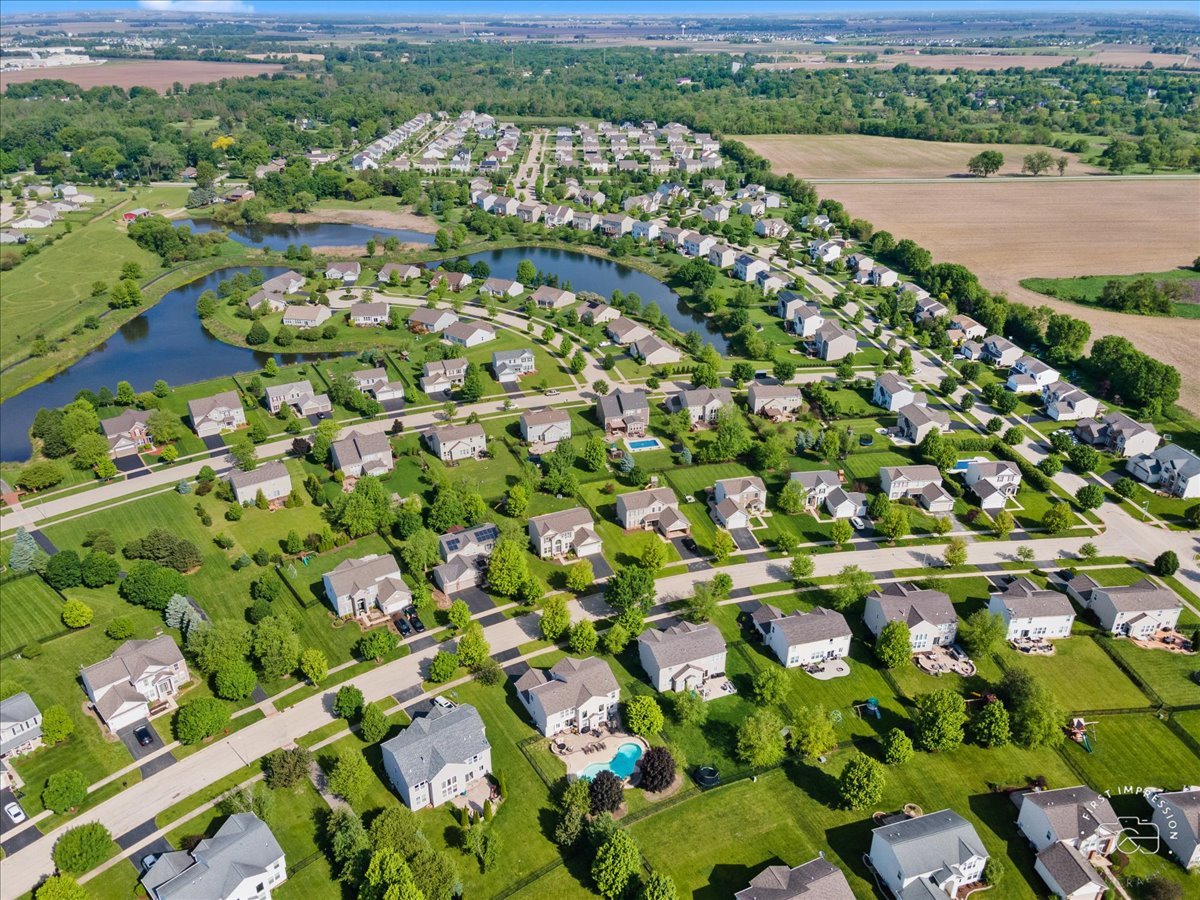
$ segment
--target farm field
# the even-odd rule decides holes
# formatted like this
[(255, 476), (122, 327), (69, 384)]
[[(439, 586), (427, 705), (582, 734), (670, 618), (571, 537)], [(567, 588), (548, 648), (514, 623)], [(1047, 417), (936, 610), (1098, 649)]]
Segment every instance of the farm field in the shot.
[[(1124, 334), (1140, 349), (1179, 369), (1184, 382), (1179, 403), (1195, 411), (1200, 408), (1200, 361), (1191, 350), (1200, 339), (1200, 322), (1140, 316), (1133, 330), (1128, 315), (1089, 308), (1037, 294), (1020, 286), (1021, 278), (1050, 275), (1057, 277), (1164, 270), (1192, 261), (1196, 252), (1190, 237), (1200, 231), (1200, 179), (1055, 181), (1052, 175), (1037, 180), (1003, 181), (978, 180), (941, 184), (829, 184), (821, 193), (845, 203), (847, 210), (900, 237), (910, 238), (931, 251), (935, 261), (959, 262), (976, 273), (985, 287), (1031, 305), (1045, 305), (1088, 321), (1093, 335)], [(1078, 227), (1080, 222), (1091, 223), (1086, 231)]]
[(736, 138), (770, 161), (775, 171), (784, 174), (790, 173), (805, 179), (853, 180), (879, 178), (932, 178), (966, 176), (967, 160), (985, 150), (996, 150), (1004, 154), (1005, 164), (999, 175), (1019, 175), (1024, 155), (1044, 149), (1056, 157), (1066, 155), (1070, 160), (1068, 174), (1094, 173), (1102, 170), (1081, 162), (1077, 154), (1065, 153), (1050, 147), (1026, 144), (987, 144), (940, 142), (862, 135), (767, 135), (740, 136)]
[(250, 77), (277, 72), (283, 69), (283, 65), (266, 63), (242, 63), (188, 60), (121, 60), (78, 66), (20, 70), (0, 75), (0, 91), (10, 84), (29, 82), (42, 79), (55, 79), (71, 82), (85, 89), (100, 86), (114, 85), (126, 89), (138, 86), (164, 92), (177, 82), (186, 86), (229, 78)]

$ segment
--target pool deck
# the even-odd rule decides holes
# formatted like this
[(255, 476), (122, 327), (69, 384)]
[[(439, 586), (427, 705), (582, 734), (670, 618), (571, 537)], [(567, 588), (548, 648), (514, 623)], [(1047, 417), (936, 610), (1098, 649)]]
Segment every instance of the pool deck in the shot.
[[(627, 448), (631, 452), (640, 452), (660, 449), (664, 449), (665, 445), (657, 438), (634, 438), (636, 439), (625, 438), (624, 442)], [(634, 446), (639, 444), (642, 446)]]
[(549, 739), (549, 748), (551, 753), (563, 760), (568, 772), (569, 776), (577, 776), (591, 764), (611, 762), (621, 744), (635, 743), (641, 746), (644, 753), (650, 746), (644, 739), (625, 731), (618, 726), (609, 726), (602, 729), (599, 738), (593, 731), (583, 734), (561, 733)]

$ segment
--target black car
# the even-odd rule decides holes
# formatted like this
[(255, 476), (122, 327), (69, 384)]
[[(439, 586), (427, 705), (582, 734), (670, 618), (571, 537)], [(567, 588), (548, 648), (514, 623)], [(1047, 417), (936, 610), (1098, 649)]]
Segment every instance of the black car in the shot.
[(401, 635), (407, 637), (413, 632), (408, 622), (402, 617), (396, 617), (395, 622), (396, 626)]
[(153, 736), (148, 726), (140, 726), (134, 730), (133, 734), (140, 746), (148, 746), (153, 743)]
[(683, 540), (684, 547), (691, 552), (694, 553), (698, 552), (698, 546), (692, 537), (685, 537)]
[(412, 618), (417, 615), (417, 609), (415, 604), (409, 604), (402, 611), (405, 616)]
[(425, 625), (419, 618), (414, 616), (409, 620), (414, 631), (419, 634), (425, 631)]

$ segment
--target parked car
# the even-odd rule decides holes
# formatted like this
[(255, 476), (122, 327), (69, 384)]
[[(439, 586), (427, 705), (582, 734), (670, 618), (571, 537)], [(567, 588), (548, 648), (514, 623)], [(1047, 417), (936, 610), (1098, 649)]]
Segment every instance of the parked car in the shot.
[(683, 542), (685, 548), (694, 553), (698, 552), (698, 546), (693, 538), (689, 537), (684, 537)]
[(143, 725), (136, 728), (133, 733), (140, 746), (148, 746), (152, 744), (154, 739), (153, 735), (148, 726)]
[(425, 631), (426, 627), (419, 617), (414, 616), (410, 620), (411, 627), (418, 634)]
[(432, 699), (433, 704), (446, 710), (452, 710), (456, 708), (456, 704), (452, 701), (442, 696), (437, 696)]
[(158, 858), (158, 854), (147, 854), (141, 858), (141, 865), (144, 871), (148, 871), (154, 865)]
[(19, 824), (25, 820), (26, 816), (18, 803), (14, 801), (9, 803), (4, 806), (4, 811), (7, 817), (15, 824)]
[(411, 618), (417, 615), (417, 610), (415, 604), (410, 604), (402, 610), (403, 615)]
[(408, 622), (401, 616), (395, 617), (395, 622), (397, 629), (402, 636), (407, 637), (412, 633), (412, 629)]
[(553, 397), (554, 396), (558, 396), (560, 392), (556, 389), (550, 389), (545, 392), (545, 396)]
[(861, 518), (857, 517), (850, 518), (850, 523), (854, 529), (859, 530), (864, 530), (866, 526), (864, 522)]

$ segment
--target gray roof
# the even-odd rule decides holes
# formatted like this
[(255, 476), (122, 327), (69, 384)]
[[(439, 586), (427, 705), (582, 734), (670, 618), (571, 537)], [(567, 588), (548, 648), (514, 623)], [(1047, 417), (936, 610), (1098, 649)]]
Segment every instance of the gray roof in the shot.
[(238, 395), (235, 391), (231, 390), (218, 393), (211, 396), (194, 400), (188, 402), (189, 415), (194, 424), (205, 417), (216, 408), (240, 409), (242, 405)]
[(549, 513), (533, 517), (528, 520), (529, 524), (533, 526), (534, 532), (539, 539), (548, 534), (557, 534), (581, 528), (594, 529), (594, 520), (589, 510), (583, 507), (573, 508)]
[(821, 485), (827, 485), (831, 487), (836, 487), (840, 485), (840, 480), (837, 472), (830, 470), (811, 470), (791, 473), (790, 480), (795, 481), (807, 490), (811, 490)]
[(701, 408), (715, 402), (723, 405), (732, 403), (732, 396), (730, 390), (726, 388), (701, 388), (685, 390), (677, 395), (679, 405), (683, 408)]
[(842, 613), (817, 606), (809, 613), (798, 612), (773, 620), (771, 624), (782, 632), (789, 646), (794, 646), (837, 638), (851, 636), (851, 629)]
[(431, 780), (448, 765), (464, 763), (472, 757), (489, 749), (483, 722), (475, 707), (463, 704), (449, 710), (436, 705), (426, 715), (415, 718), (410, 725), (399, 734), (381, 746), (382, 753), (394, 760), (406, 783), (409, 787)]
[(345, 438), (336, 442), (331, 447), (336, 451), (338, 461), (343, 465), (360, 462), (366, 458), (378, 454), (386, 454), (390, 456), (390, 444), (387, 434), (380, 432), (365, 433), (353, 431)]
[(888, 393), (893, 394), (902, 391), (911, 391), (912, 387), (910, 383), (897, 374), (892, 372), (886, 372), (879, 377), (876, 383), (884, 388)]
[(780, 609), (764, 602), (760, 602), (760, 604), (750, 615), (751, 620), (754, 624), (759, 626), (764, 625), (768, 622), (781, 618), (784, 615)]
[(493, 366), (497, 366), (506, 363), (519, 361), (533, 356), (533, 351), (528, 348), (521, 348), (523, 349), (495, 351), (493, 354)]
[(1176, 823), (1183, 822), (1191, 833), (1186, 835), (1181, 834), (1181, 838), (1190, 841), (1193, 846), (1200, 842), (1200, 788), (1191, 787), (1177, 792), (1161, 792), (1154, 795), (1150, 801), (1154, 807), (1173, 818)]
[(853, 900), (854, 895), (843, 872), (822, 856), (792, 869), (785, 865), (769, 866), (751, 879), (749, 886), (735, 895), (735, 900), (823, 900)]
[(893, 583), (868, 595), (867, 602), (878, 601), (888, 621), (897, 620), (905, 621), (910, 627), (926, 622), (936, 625), (950, 624), (956, 621), (957, 615), (948, 595), (941, 591), (924, 589), (905, 583)]
[(443, 559), (449, 559), (457, 555), (465, 554), (472, 555), (482, 551), (482, 545), (495, 542), (499, 536), (499, 530), (493, 522), (485, 522), (472, 527), (449, 532), (439, 536), (439, 544), (440, 554)]
[(116, 649), (109, 658), (83, 668), (83, 672), (94, 687), (102, 687), (127, 682), (134, 683), (151, 667), (170, 666), (183, 662), (183, 656), (173, 638), (168, 635), (162, 635), (148, 640), (128, 640)]
[(640, 390), (622, 391), (617, 389), (607, 395), (599, 398), (598, 405), (601, 420), (624, 417), (637, 416), (647, 421), (649, 417), (649, 405), (645, 392)]
[(638, 638), (639, 642), (647, 647), (651, 655), (660, 668), (683, 664), (724, 653), (726, 649), (725, 641), (719, 630), (711, 622), (699, 625), (684, 622), (662, 630), (648, 629)]
[(267, 825), (250, 812), (231, 815), (211, 839), (201, 841), (192, 852), (178, 851), (163, 854), (142, 878), (143, 884), (161, 900), (224, 900), (232, 894), (243, 880), (265, 873), (271, 864), (283, 857), (283, 850)]
[(648, 508), (656, 500), (668, 506), (677, 506), (679, 501), (673, 489), (668, 487), (662, 487), (625, 493), (618, 495), (616, 501), (616, 513), (619, 517), (627, 510), (640, 510)]
[(460, 425), (446, 425), (430, 429), (431, 435), (436, 435), (439, 441), (443, 444), (455, 441), (486, 437), (483, 427), (478, 422)]
[(313, 395), (314, 391), (311, 382), (306, 379), (267, 387), (265, 392), (268, 399), (281, 398), (285, 398), (293, 393), (297, 393), (301, 395)]
[(570, 421), (569, 413), (565, 410), (552, 407), (525, 411), (522, 415), (522, 419), (527, 426), (533, 426), (565, 423)]
[(283, 478), (290, 480), (290, 475), (285, 465), (281, 462), (273, 461), (264, 464), (250, 471), (232, 471), (229, 476), (230, 483), (236, 490), (242, 490)]
[(409, 321), (426, 326), (430, 326), (436, 323), (445, 316), (450, 315), (452, 319), (457, 320), (457, 316), (451, 310), (443, 308), (432, 308), (423, 307), (413, 310), (409, 317)]
[(1022, 796), (1022, 804), (1029, 803), (1041, 809), (1054, 829), (1055, 839), (1072, 841), (1091, 837), (1100, 826), (1105, 826), (1114, 833), (1120, 832), (1120, 826), (1116, 813), (1108, 799), (1086, 786), (1043, 791), (1032, 791)]
[(1113, 587), (1098, 587), (1093, 590), (1097, 593), (1104, 593), (1118, 612), (1133, 612), (1164, 609), (1182, 608), (1182, 603), (1175, 593), (1166, 587), (1155, 583), (1146, 577), (1132, 585)]
[(531, 668), (517, 680), (515, 687), (518, 691), (537, 696), (547, 715), (552, 715), (561, 711), (582, 705), (592, 698), (606, 696), (620, 689), (608, 663), (595, 657), (580, 659), (568, 657), (561, 660), (549, 670)]
[(352, 317), (368, 317), (387, 316), (389, 307), (387, 303), (383, 302), (356, 302), (350, 308), (350, 313)]
[(977, 475), (982, 478), (994, 478), (1000, 475), (1010, 472), (1019, 476), (1020, 470), (1016, 463), (1005, 460), (998, 461), (971, 461), (967, 467), (967, 472), (973, 475)]
[(948, 427), (950, 423), (948, 414), (941, 410), (934, 409), (925, 405), (919, 405), (914, 403), (902, 408), (899, 413), (911, 423), (918, 426), (930, 423), (935, 423), (942, 427)]
[(479, 332), (494, 334), (494, 327), (484, 322), (458, 320), (452, 323), (445, 330), (445, 335), (449, 338), (455, 338), (467, 341)]
[(1066, 595), (1049, 589), (1041, 589), (1024, 577), (1019, 577), (998, 593), (1011, 615), (1017, 618), (1031, 618), (1047, 616), (1065, 616), (1074, 614), (1074, 609)]
[(428, 376), (439, 374), (446, 374), (465, 369), (468, 364), (466, 358), (455, 358), (431, 361), (424, 364), (423, 375)]
[(150, 411), (146, 410), (125, 409), (120, 415), (106, 419), (101, 420), (101, 427), (106, 437), (111, 438), (128, 432), (136, 425), (147, 425)]
[(401, 575), (399, 565), (391, 555), (380, 555), (346, 560), (325, 575), (337, 597), (349, 595), (370, 586), (383, 579), (393, 578), (400, 581)]
[[(40, 716), (40, 711), (29, 694), (24, 691), (0, 701), (0, 732), (6, 731), (13, 726), (25, 723)], [(42, 730), (40, 724), (27, 728), (0, 744), (0, 756), (11, 749), (41, 736)]]
[(954, 811), (945, 809), (940, 811), (873, 829), (873, 835), (891, 846), (905, 878), (923, 875), (950, 866), (959, 865), (974, 856), (987, 857), (987, 852), (973, 825)]
[(1102, 889), (1106, 884), (1096, 870), (1074, 846), (1061, 842), (1054, 842), (1037, 854), (1037, 858), (1053, 879), (1057, 888), (1072, 896), (1078, 891), (1090, 885), (1095, 885)]

